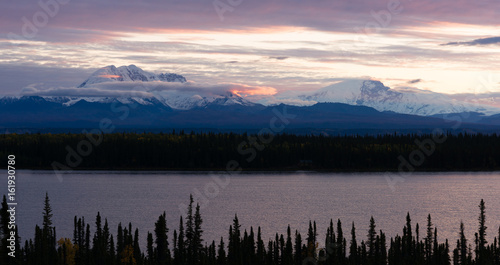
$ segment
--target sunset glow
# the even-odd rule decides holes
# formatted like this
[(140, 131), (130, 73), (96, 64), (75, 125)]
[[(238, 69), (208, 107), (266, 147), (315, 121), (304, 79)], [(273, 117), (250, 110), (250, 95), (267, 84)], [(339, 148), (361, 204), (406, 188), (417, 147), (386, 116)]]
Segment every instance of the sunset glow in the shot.
[[(146, 70), (156, 72), (171, 72), (184, 75), (191, 81), (215, 84), (229, 82), (264, 88), (246, 93), (250, 95), (272, 95), (286, 92), (315, 90), (343, 79), (368, 78), (379, 80), (394, 88), (407, 86), (408, 81), (419, 79), (420, 83), (411, 85), (419, 89), (451, 94), (457, 93), (500, 92), (500, 75), (496, 73), (500, 66), (500, 52), (495, 37), (498, 26), (495, 10), (500, 10), (499, 1), (486, 1), (481, 6), (466, 2), (439, 1), (401, 2), (397, 12), (388, 12), (387, 1), (362, 1), (348, 5), (341, 2), (294, 3), (293, 7), (281, 0), (272, 2), (264, 1), (244, 2), (221, 18), (211, 4), (193, 1), (186, 3), (176, 2), (163, 5), (151, 5), (147, 3), (123, 4), (116, 2), (121, 8), (101, 6), (99, 10), (90, 3), (71, 3), (60, 6), (60, 10), (46, 26), (32, 28), (23, 24), (23, 19), (43, 9), (38, 6), (13, 3), (6, 5), (6, 15), (0, 18), (0, 65), (0, 75), (9, 75), (9, 69), (50, 69), (56, 77), (70, 71), (83, 79), (96, 69), (108, 65), (137, 65)], [(43, 83), (47, 86), (76, 86), (61, 76), (58, 83), (47, 79), (47, 75), (38, 75), (29, 70), (28, 77), (9, 83), (9, 90), (0, 92), (4, 94), (17, 94), (25, 87), (34, 83)], [(494, 80), (486, 89), (481, 80), (486, 78)], [(33, 36), (24, 36), (31, 28)], [(239, 94), (245, 91), (234, 90)]]

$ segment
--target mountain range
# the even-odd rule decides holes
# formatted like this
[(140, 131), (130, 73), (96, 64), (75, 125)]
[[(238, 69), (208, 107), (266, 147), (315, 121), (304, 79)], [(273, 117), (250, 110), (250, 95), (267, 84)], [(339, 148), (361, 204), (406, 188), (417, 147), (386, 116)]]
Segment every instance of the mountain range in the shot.
[[(299, 95), (298, 99), (313, 103), (305, 106), (281, 105), (265, 105), (250, 101), (230, 91), (218, 90), (219, 92), (191, 89), (189, 81), (181, 75), (170, 73), (155, 74), (132, 65), (120, 67), (110, 66), (99, 69), (74, 89), (84, 96), (52, 94), (34, 94), (17, 97), (4, 97), (0, 99), (0, 128), (94, 128), (104, 119), (111, 120), (116, 127), (143, 129), (176, 128), (251, 129), (267, 128), (278, 112), (287, 112), (295, 118), (286, 125), (288, 129), (316, 130), (321, 129), (357, 130), (364, 129), (389, 130), (419, 130), (436, 128), (449, 129), (456, 129), (457, 119), (460, 123), (460, 127), (491, 132), (500, 127), (500, 111), (492, 107), (476, 106), (456, 101), (442, 94), (427, 92), (406, 93), (390, 89), (378, 81), (370, 80), (347, 81), (328, 86), (312, 93)], [(97, 94), (103, 87), (122, 93), (117, 96)], [(123, 88), (132, 86), (139, 87), (140, 93), (123, 93)]]
[(333, 102), (372, 107), (380, 111), (387, 111), (424, 116), (430, 116), (440, 114), (469, 112), (482, 113), (486, 115), (496, 114), (500, 113), (500, 108), (497, 108), (489, 106), (477, 105), (456, 100), (445, 94), (437, 93), (429, 91), (414, 89), (407, 89), (400, 91), (389, 88), (379, 81), (371, 80), (352, 80), (330, 85), (312, 93), (300, 95), (299, 98), (310, 101), (321, 102)]

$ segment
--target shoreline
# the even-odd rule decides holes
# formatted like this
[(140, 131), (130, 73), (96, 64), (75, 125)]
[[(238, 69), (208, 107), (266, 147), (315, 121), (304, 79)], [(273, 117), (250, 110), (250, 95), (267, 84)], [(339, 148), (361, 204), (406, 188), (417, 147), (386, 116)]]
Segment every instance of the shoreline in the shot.
[[(167, 169), (163, 168), (159, 169), (148, 169), (126, 168), (122, 168), (118, 169), (114, 168), (80, 168), (82, 169), (63, 170), (57, 171), (66, 174), (73, 172), (74, 173), (81, 173), (93, 171), (96, 172), (121, 172), (119, 173), (130, 172), (138, 173), (140, 172), (151, 173), (180, 174), (220, 174), (228, 171), (221, 169)], [(380, 174), (386, 173), (395, 174), (399, 172), (396, 170), (330, 170), (292, 170), (270, 169), (261, 169), (263, 170), (255, 169), (243, 169), (238, 173), (234, 173), (230, 175), (247, 174), (263, 174), (267, 173), (274, 174), (302, 174), (306, 173), (311, 174), (324, 174), (328, 173), (341, 174)], [(500, 169), (493, 170), (414, 170), (410, 175), (414, 174), (431, 173), (499, 173), (500, 177)], [(51, 168), (23, 168), (16, 171), (40, 171), (50, 172), (55, 171)], [(6, 170), (6, 168), (0, 168), (0, 170)]]

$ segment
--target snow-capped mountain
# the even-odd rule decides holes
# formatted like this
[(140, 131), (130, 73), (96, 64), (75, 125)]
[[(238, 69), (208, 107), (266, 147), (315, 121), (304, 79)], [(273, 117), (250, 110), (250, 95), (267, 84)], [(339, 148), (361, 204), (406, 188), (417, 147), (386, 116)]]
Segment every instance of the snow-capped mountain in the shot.
[[(61, 104), (65, 106), (71, 106), (79, 102), (98, 103), (111, 103), (115, 101), (123, 103), (131, 102), (142, 105), (154, 105), (158, 104), (176, 110), (190, 110), (196, 108), (206, 108), (212, 106), (263, 106), (260, 104), (251, 102), (225, 89), (220, 89), (216, 86), (202, 89), (193, 82), (189, 82), (182, 75), (171, 73), (163, 73), (157, 74), (145, 71), (134, 65), (116, 67), (111, 65), (97, 70), (86, 80), (78, 86), (67, 90), (74, 96), (52, 96), (53, 94), (34, 93), (24, 94), (31, 96), (40, 96), (49, 102)], [(447, 95), (413, 88), (400, 89), (391, 89), (378, 81), (370, 80), (350, 80), (328, 86), (311, 93), (292, 97), (285, 98), (285, 103), (294, 105), (293, 100), (300, 102), (306, 102), (310, 105), (316, 103), (342, 103), (357, 106), (364, 106), (371, 107), (379, 111), (390, 111), (398, 113), (425, 116), (433, 116), (452, 113), (468, 113), (473, 112), (479, 115), (491, 115), (500, 113), (500, 108), (463, 102), (452, 98)], [(60, 95), (65, 93), (55, 93)]]
[(201, 108), (206, 107), (212, 105), (225, 106), (234, 105), (249, 106), (253, 106), (258, 105), (230, 92), (224, 94), (220, 94), (200, 95), (202, 93), (171, 91), (152, 91), (153, 95), (161, 102), (165, 105), (170, 107), (174, 109), (183, 110), (187, 110), (195, 108)]
[(210, 91), (203, 92), (190, 89), (186, 85), (185, 89), (181, 86), (177, 89), (167, 90), (155, 89), (164, 82), (171, 83), (187, 84), (186, 78), (181, 75), (172, 73), (163, 73), (157, 74), (145, 71), (134, 65), (115, 67), (113, 64), (99, 69), (93, 73), (90, 77), (78, 86), (77, 89), (91, 89), (97, 86), (105, 86), (109, 84), (119, 85), (120, 82), (132, 82), (140, 84), (147, 84), (154, 81), (154, 86), (136, 86), (144, 89), (145, 95), (141, 97), (127, 97), (91, 96), (80, 97), (70, 96), (65, 97), (57, 96), (41, 96), (46, 100), (50, 102), (59, 103), (65, 106), (71, 106), (81, 101), (92, 103), (109, 103), (116, 101), (126, 104), (132, 102), (143, 105), (161, 104), (173, 109), (183, 110), (187, 110), (195, 108), (202, 108), (214, 105), (226, 106), (230, 105), (253, 106), (256, 104), (246, 100), (239, 96), (230, 92), (226, 92), (217, 94)]
[(113, 65), (101, 68), (95, 72), (77, 88), (88, 87), (95, 84), (106, 82), (135, 81), (147, 82), (154, 81), (176, 82), (185, 83), (187, 79), (181, 75), (176, 74), (172, 73), (164, 73), (156, 74), (142, 70), (142, 69), (134, 65), (116, 67)]
[(135, 103), (143, 105), (148, 105), (161, 104), (160, 101), (153, 97), (152, 98), (130, 97), (55, 97), (45, 96), (43, 97), (46, 101), (50, 102), (62, 104), (64, 106), (68, 107), (73, 105), (81, 101), (84, 101), (90, 103), (112, 103), (116, 101), (123, 104), (128, 104)]
[(398, 113), (427, 116), (450, 113), (475, 112), (483, 113), (488, 115), (500, 113), (500, 109), (492, 107), (475, 105), (458, 101), (444, 94), (421, 90), (413, 89), (409, 89), (402, 91), (395, 90), (385, 86), (380, 81), (368, 80), (352, 80), (342, 82), (325, 87), (315, 92), (299, 96), (300, 99), (304, 100), (320, 102), (345, 103), (351, 105), (356, 105), (372, 107), (379, 111), (392, 111)]

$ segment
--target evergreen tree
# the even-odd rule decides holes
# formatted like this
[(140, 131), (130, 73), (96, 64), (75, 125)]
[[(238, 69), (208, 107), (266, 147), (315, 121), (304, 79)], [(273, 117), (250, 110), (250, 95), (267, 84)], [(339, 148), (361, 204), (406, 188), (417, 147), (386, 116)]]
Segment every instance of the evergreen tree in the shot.
[(371, 261), (373, 261), (375, 256), (376, 235), (376, 227), (374, 217), (373, 219), (373, 215), (370, 220), (370, 224), (368, 234), (368, 242), (367, 240), (368, 246), (368, 256)]
[(189, 203), (187, 212), (186, 221), (185, 243), (186, 249), (186, 258), (189, 264), (194, 264), (194, 261), (195, 255), (193, 252), (194, 241), (195, 233), (195, 223), (193, 211), (193, 206), (194, 202), (193, 197), (194, 196), (190, 195), (190, 203)]
[(431, 215), (429, 214), (427, 218), (427, 234), (425, 240), (425, 254), (427, 262), (430, 262), (432, 254), (433, 244), (433, 225), (431, 219)]
[(293, 264), (294, 257), (293, 256), (293, 246), (291, 236), (291, 232), (290, 225), (288, 225), (287, 230), (287, 235), (286, 244), (284, 249), (283, 260), (283, 264)]
[(256, 256), (257, 264), (264, 264), (265, 260), (265, 254), (266, 256), (265, 250), (265, 246), (261, 236), (261, 229), (259, 225), (257, 235), (257, 245)]
[(314, 227), (311, 222), (312, 221), (309, 221), (309, 225), (307, 241), (307, 257), (317, 258), (316, 257), (316, 239), (317, 235), (315, 227), (316, 227), (316, 223), (314, 221)]
[(218, 253), (217, 264), (220, 265), (225, 265), (226, 263), (226, 253), (223, 238), (222, 236), (218, 247)]
[(152, 262), (156, 261), (156, 259), (154, 249), (154, 242), (152, 233), (148, 232), (147, 239), (147, 255), (148, 265), (153, 265), (154, 263)]
[(122, 224), (120, 223), (118, 224), (117, 239), (116, 250), (118, 254), (122, 253), (123, 250), (125, 246), (124, 243), (124, 238)]
[[(133, 250), (134, 259), (136, 260), (138, 265), (142, 265), (142, 254), (140, 249), (139, 240), (139, 230), (136, 228), (134, 235)], [(112, 241), (112, 236), (111, 239)]]
[(295, 253), (294, 260), (296, 265), (302, 264), (303, 258), (304, 260), (303, 251), (301, 234), (296, 230), (295, 233), (295, 247), (294, 245)]
[(381, 229), (380, 234), (380, 252), (379, 261), (378, 263), (383, 265), (387, 264), (387, 260), (388, 256), (387, 251), (386, 238), (385, 234), (384, 234)]
[(168, 231), (166, 219), (166, 214), (164, 211), (163, 214), (159, 216), (158, 220), (155, 224), (155, 230), (156, 256), (156, 264), (163, 265), (167, 264), (170, 260), (170, 252), (168, 246)]
[(201, 227), (203, 221), (202, 220), (200, 212), (200, 208), (199, 204), (197, 204), (195, 213), (194, 218), (194, 227), (192, 240), (190, 241), (191, 245), (188, 246), (190, 250), (190, 252), (192, 256), (191, 264), (195, 264), (198, 263), (201, 250), (203, 248), (202, 241), (202, 235), (203, 231)]
[(336, 249), (336, 253), (337, 263), (343, 263), (345, 262), (346, 250), (345, 240), (343, 234), (342, 226), (341, 221), (342, 220), (338, 219), (337, 224), (337, 241), (335, 245)]
[(278, 233), (276, 233), (275, 236), (274, 244), (273, 249), (274, 249), (273, 256), (273, 262), (276, 264), (281, 264), (280, 255), (281, 252), (282, 254), (282, 250), (280, 253), (280, 241)]
[(486, 237), (486, 232), (487, 228), (486, 225), (485, 204), (483, 199), (481, 199), (481, 201), (479, 205), (480, 213), (478, 220), (479, 221), (478, 242), (478, 250), (477, 255), (478, 263), (487, 262), (485, 261), (486, 255), (485, 250), (487, 242)]
[(459, 264), (464, 265), (468, 264), (468, 253), (467, 240), (465, 235), (464, 226), (463, 222), (461, 220), (460, 227), (460, 232), (459, 236), (460, 238), (458, 241), (458, 253), (457, 253), (459, 256), (458, 261), (459, 259)]
[(403, 254), (405, 261), (406, 264), (413, 264), (414, 262), (414, 255), (413, 250), (414, 252), (413, 244), (413, 240), (412, 229), (411, 220), (409, 212), (408, 211), (406, 218), (406, 224), (403, 235)]
[(237, 215), (235, 215), (232, 226), (230, 226), (229, 236), (228, 257), (228, 264), (235, 265), (237, 265), (242, 264), (241, 255), (241, 238), (240, 227), (239, 221)]
[(44, 230), (48, 231), (52, 229), (52, 216), (53, 218), (52, 210), (50, 204), (50, 199), (49, 201), (48, 193), (46, 193), (44, 204), (43, 219), (43, 230)]
[(360, 264), (358, 254), (358, 247), (356, 239), (356, 235), (354, 222), (353, 221), (351, 231), (351, 235), (350, 250), (349, 263), (353, 265), (357, 265)]
[(175, 255), (176, 264), (182, 264), (185, 262), (185, 258), (186, 254), (185, 243), (184, 228), (183, 219), (181, 215), (179, 223), (179, 232), (177, 242), (177, 252)]
[(52, 209), (50, 204), (50, 200), (47, 192), (44, 201), (43, 217), (43, 221), (42, 228), (38, 232), (39, 236), (38, 239), (39, 243), (35, 239), (35, 247), (39, 253), (41, 265), (48, 265), (57, 263), (56, 238), (55, 229), (52, 225)]

